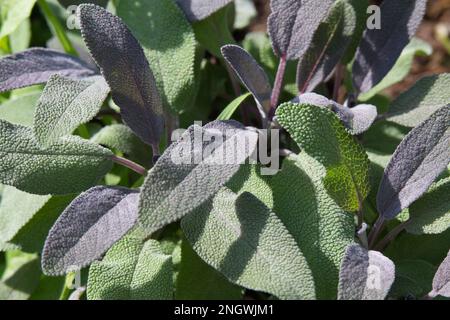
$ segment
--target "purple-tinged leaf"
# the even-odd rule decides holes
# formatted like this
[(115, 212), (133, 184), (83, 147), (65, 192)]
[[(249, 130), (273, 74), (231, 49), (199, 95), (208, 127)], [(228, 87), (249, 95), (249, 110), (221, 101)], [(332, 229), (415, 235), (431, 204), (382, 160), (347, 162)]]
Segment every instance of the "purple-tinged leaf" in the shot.
[(81, 5), (78, 9), (80, 20), (82, 35), (95, 61), (101, 69), (104, 76), (111, 89), (114, 102), (120, 107), (123, 120), (143, 141), (150, 145), (154, 146), (159, 144), (159, 140), (164, 130), (164, 122), (161, 98), (158, 92), (155, 80), (142, 48), (139, 43), (119, 17), (113, 15), (101, 7), (94, 5)]
[(353, 84), (357, 95), (367, 92), (384, 78), (395, 64), (405, 46), (410, 42), (422, 20), (426, 9), (426, 0), (404, 0), (400, 1), (390, 0), (385, 0), (381, 6), (381, 29), (366, 29), (357, 51), (355, 61), (353, 65)]
[(206, 18), (222, 8), (233, 1), (231, 0), (175, 0), (186, 16), (190, 22), (194, 22), (202, 20)]
[(222, 54), (231, 67), (235, 72), (246, 87), (253, 95), (257, 103), (259, 108), (266, 112), (270, 111), (270, 102), (272, 89), (267, 75), (264, 70), (248, 52), (239, 46), (233, 45), (226, 45), (221, 48)]
[(447, 166), (450, 160), (450, 104), (436, 111), (432, 116), (410, 132), (400, 144), (391, 159), (385, 170), (377, 195), (377, 207), (380, 214), (386, 219), (393, 219), (403, 210), (416, 200), (423, 195), (434, 181)]
[(275, 54), (280, 57), (285, 56), (289, 60), (293, 60), (297, 59), (303, 55), (311, 44), (314, 34), (322, 21), (326, 18), (330, 9), (333, 4), (334, 0), (271, 0), (271, 14), (268, 21), (268, 30), (272, 43)]
[(384, 300), (386, 297), (395, 279), (395, 266), (392, 261), (379, 252), (375, 251), (369, 251), (357, 244), (349, 246), (342, 262), (339, 276), (338, 299), (341, 300)]
[(337, 114), (337, 115), (343, 123), (350, 131), (354, 135), (358, 135), (368, 130), (377, 117), (377, 110), (375, 106), (369, 105), (358, 105), (352, 108), (350, 108), (341, 105), (334, 101), (315, 93), (304, 93), (292, 100), (293, 103), (306, 104), (330, 109), (332, 111)]
[(431, 297), (435, 297), (439, 295), (445, 297), (450, 298), (450, 250), (447, 256), (441, 264), (438, 269), (433, 280), (433, 289), (429, 296)]
[(117, 241), (134, 226), (138, 215), (138, 201), (139, 195), (137, 191), (120, 187), (112, 187), (98, 186), (90, 189), (79, 196), (66, 208), (50, 231), (45, 244), (42, 255), (42, 269), (46, 275), (61, 275), (67, 272), (78, 270), (99, 258)]
[(89, 66), (87, 63), (75, 57), (53, 50), (42, 48), (34, 48), (12, 55), (5, 57), (0, 60), (0, 92), (2, 92), (47, 82), (52, 75), (56, 74), (74, 79), (81, 79), (95, 75), (98, 71)]
[(343, 0), (338, 0), (332, 8), (329, 16), (318, 28), (315, 34), (311, 45), (299, 61), (297, 75), (297, 85), (301, 93), (313, 91), (319, 84), (325, 81), (332, 73), (336, 66), (344, 55), (349, 44), (350, 44), (356, 23), (356, 18), (354, 10), (350, 4)]

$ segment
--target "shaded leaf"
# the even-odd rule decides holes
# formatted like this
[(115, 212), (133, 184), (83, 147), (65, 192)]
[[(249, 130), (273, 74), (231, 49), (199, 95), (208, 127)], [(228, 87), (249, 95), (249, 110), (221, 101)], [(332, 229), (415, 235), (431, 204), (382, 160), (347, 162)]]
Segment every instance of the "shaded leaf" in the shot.
[(343, 64), (347, 64), (353, 60), (356, 51), (358, 47), (367, 24), (367, 9), (369, 5), (369, 0), (346, 0), (346, 2), (352, 6), (354, 10), (356, 19), (355, 30), (350, 43), (343, 58)]
[(239, 46), (232, 45), (228, 45), (221, 48), (222, 54), (231, 67), (246, 87), (253, 95), (260, 109), (266, 112), (270, 111), (270, 104), (272, 89), (266, 73), (250, 54)]
[(398, 213), (420, 197), (447, 166), (450, 160), (450, 132), (449, 128), (450, 120), (450, 106), (445, 106), (433, 114), (430, 118), (414, 129), (408, 134), (398, 147), (387, 166), (377, 194), (377, 207), (380, 214), (386, 219), (393, 219)]
[(348, 247), (346, 254), (342, 262), (339, 279), (338, 300), (384, 300), (389, 292), (395, 278), (395, 266), (392, 261), (379, 252), (375, 251), (369, 251), (363, 248), (359, 245), (355, 244)]
[(123, 120), (143, 141), (151, 145), (158, 145), (160, 137), (164, 129), (163, 113), (161, 103), (155, 80), (141, 46), (121, 20), (101, 7), (87, 4), (79, 6), (78, 10), (83, 38), (95, 61), (101, 69), (102, 73), (111, 89), (114, 102), (120, 107)]
[[(217, 120), (221, 120), (225, 121), (226, 120), (230, 120), (234, 113), (251, 94), (252, 93), (246, 93), (235, 99), (226, 107), (225, 108), (217, 118)], [(0, 115), (1, 117), (1, 112)]]
[(17, 97), (12, 97), (6, 102), (0, 105), (0, 119), (7, 121), (11, 123), (30, 127), (33, 125), (34, 113), (37, 102), (41, 95), (41, 91), (32, 93), (21, 95)]
[(28, 18), (31, 14), (31, 12), (37, 0), (3, 0), (0, 4), (1, 17), (0, 38), (2, 38), (11, 34), (20, 26), (22, 22)]
[(421, 298), (430, 292), (432, 288), (432, 283), (433, 277), (436, 271), (436, 268), (428, 262), (420, 260), (402, 260), (395, 263), (395, 268), (396, 278), (389, 293), (389, 298), (400, 299)]
[(46, 275), (59, 275), (78, 270), (96, 260), (133, 227), (137, 219), (138, 192), (130, 189), (115, 187), (96, 186), (81, 194), (67, 207), (51, 229), (46, 240), (42, 256), (42, 269)]
[(277, 109), (277, 120), (283, 128), (287, 130), (292, 137), (305, 152), (319, 161), (326, 168), (327, 173), (324, 179), (325, 187), (330, 194), (344, 210), (353, 212), (357, 211), (369, 192), (369, 179), (368, 175), (369, 163), (367, 156), (361, 145), (357, 143), (340, 122), (338, 118), (330, 110), (306, 104), (285, 103)]
[(301, 93), (313, 91), (318, 85), (328, 79), (343, 56), (352, 38), (356, 23), (356, 19), (354, 10), (351, 5), (344, 0), (340, 0), (335, 2), (326, 20), (319, 26), (307, 51), (300, 57), (297, 74), (297, 85)]
[(256, 147), (258, 136), (255, 132), (246, 129), (239, 123), (235, 121), (214, 121), (202, 128), (196, 125), (191, 126), (181, 137), (178, 141), (172, 144), (159, 159), (145, 180), (141, 194), (139, 208), (140, 223), (146, 230), (150, 234), (170, 223), (178, 220), (199, 206), (215, 193), (239, 170), (240, 166), (253, 152)]
[(233, 0), (211, 0), (207, 1), (201, 0), (175, 0), (182, 10), (190, 22), (193, 22), (205, 19), (206, 18), (215, 12), (219, 10), (231, 2)]
[(54, 75), (49, 80), (37, 104), (34, 119), (34, 131), (36, 138), (40, 144), (47, 147), (57, 142), (59, 138), (70, 134), (80, 125), (89, 122), (99, 111), (108, 95), (110, 90), (103, 77), (96, 77), (89, 80), (73, 80)]
[(13, 186), (23, 191), (35, 194), (65, 194), (79, 192), (95, 184), (105, 174), (111, 169), (112, 163), (111, 159), (112, 153), (108, 150), (74, 136), (63, 138), (57, 143), (46, 149), (40, 149), (31, 128), (16, 125), (0, 120), (0, 168), (1, 166), (0, 179), (1, 183)]
[(92, 69), (88, 64), (72, 56), (53, 50), (42, 48), (33, 48), (26, 51), (5, 57), (0, 60), (0, 92), (8, 91), (10, 90), (47, 82), (51, 75), (56, 74), (76, 79), (80, 79), (95, 75), (97, 71)]
[[(142, 46), (146, 57), (155, 76), (156, 81), (163, 100), (163, 105), (174, 112), (182, 112), (190, 108), (196, 90), (194, 69), (196, 49), (196, 43), (193, 29), (173, 0), (137, 0), (133, 1), (121, 1), (117, 7), (117, 13), (124, 21)], [(203, 3), (207, 5), (209, 2)]]
[(444, 105), (448, 104), (450, 100), (450, 93), (448, 89), (450, 86), (450, 73), (445, 73), (443, 74), (430, 76), (422, 78), (407, 91), (401, 94), (390, 106), (388, 114), (388, 120), (408, 127), (415, 127), (430, 117), (435, 112)]
[(439, 267), (437, 271), (433, 280), (433, 290), (429, 295), (433, 297), (438, 295), (450, 298), (450, 250), (447, 256)]
[(395, 64), (405, 46), (410, 42), (423, 18), (426, 8), (426, 0), (406, 0), (402, 1), (384, 1), (381, 5), (381, 29), (366, 29), (356, 54), (355, 61), (353, 65), (353, 85), (357, 94), (367, 92), (385, 77)]
[(160, 300), (171, 299), (173, 294), (172, 271), (172, 263), (170, 255), (166, 255), (162, 252), (160, 244), (155, 240), (150, 240), (144, 243), (142, 239), (131, 236), (126, 236), (109, 250), (103, 260), (98, 262), (94, 262), (90, 268), (88, 281), (87, 296), (89, 300), (122, 300), (126, 299), (135, 300), (141, 299), (156, 300)]
[(186, 237), (200, 257), (234, 283), (256, 291), (261, 291), (273, 294), (282, 299), (315, 299), (315, 294), (314, 282), (308, 265), (302, 253), (294, 240), (278, 217), (266, 207), (263, 203), (250, 193), (244, 193), (238, 196), (229, 190), (224, 188), (212, 199), (184, 218), (181, 224)]
[(271, 14), (268, 21), (268, 30), (272, 43), (273, 49), (278, 57), (286, 56), (288, 60), (294, 60), (300, 58), (306, 51), (310, 45), (314, 35), (321, 22), (327, 17), (334, 0), (325, 0), (321, 1), (307, 0), (300, 1), (296, 0), (271, 0)]

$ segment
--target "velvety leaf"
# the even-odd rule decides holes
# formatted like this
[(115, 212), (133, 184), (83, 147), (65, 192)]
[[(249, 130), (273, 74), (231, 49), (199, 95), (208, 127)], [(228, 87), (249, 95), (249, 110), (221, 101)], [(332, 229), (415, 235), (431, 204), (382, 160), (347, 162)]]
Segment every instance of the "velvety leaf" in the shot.
[(41, 95), (40, 91), (32, 93), (26, 94), (11, 98), (6, 102), (0, 105), (0, 119), (7, 121), (11, 123), (30, 127), (33, 125), (34, 113), (37, 102)]
[(1, 13), (2, 17), (2, 21), (0, 29), (0, 38), (7, 36), (14, 32), (20, 25), (23, 21), (27, 19), (31, 14), (31, 12), (37, 0), (3, 0), (0, 5)]
[(270, 104), (272, 89), (266, 73), (250, 54), (239, 46), (232, 45), (228, 45), (221, 48), (222, 54), (231, 67), (245, 86), (253, 95), (260, 109), (264, 110), (267, 113), (270, 109)]
[(356, 19), (354, 10), (351, 5), (344, 0), (340, 0), (335, 2), (326, 20), (319, 26), (307, 51), (300, 57), (297, 74), (297, 85), (301, 93), (313, 91), (318, 85), (328, 79), (343, 56), (352, 38), (356, 23)]
[(370, 99), (385, 89), (393, 85), (402, 81), (410, 72), (413, 65), (414, 59), (417, 56), (429, 56), (433, 53), (433, 49), (430, 44), (418, 38), (413, 38), (409, 44), (404, 48), (400, 56), (393, 67), (389, 72), (383, 79), (383, 80), (366, 93), (362, 94), (357, 99), (361, 101), (366, 101)]
[(379, 252), (375, 251), (369, 251), (356, 244), (348, 247), (346, 254), (342, 262), (339, 279), (338, 300), (384, 300), (389, 292), (395, 278), (395, 266), (392, 261)]
[(277, 215), (294, 238), (303, 254), (311, 270), (314, 280), (317, 299), (336, 299), (340, 265), (346, 249), (348, 245), (354, 243), (355, 226), (353, 216), (342, 210), (328, 194), (323, 183), (326, 171), (323, 166), (304, 152), (298, 155), (289, 157), (284, 160), (282, 169), (275, 176), (263, 176), (260, 172), (261, 168), (257, 166), (252, 166), (248, 173), (247, 166), (243, 167), (227, 185), (231, 189), (238, 193), (251, 192)]
[(178, 141), (172, 144), (159, 159), (148, 175), (144, 183), (141, 194), (139, 208), (140, 223), (150, 235), (154, 232), (168, 224), (178, 220), (196, 208), (217, 192), (239, 169), (241, 164), (251, 155), (256, 147), (258, 136), (255, 132), (246, 129), (239, 123), (235, 121), (214, 121), (202, 128), (196, 125), (191, 126), (181, 137)]
[(311, 105), (286, 103), (277, 108), (277, 120), (289, 133), (292, 137), (303, 150), (324, 165), (327, 171), (324, 181), (327, 190), (344, 210), (353, 212), (357, 211), (369, 192), (369, 179), (368, 175), (369, 163), (367, 156), (361, 145), (357, 143), (340, 122), (338, 117), (329, 110)]
[(356, 54), (355, 61), (353, 65), (353, 85), (357, 94), (367, 92), (384, 78), (395, 64), (405, 46), (410, 42), (423, 18), (426, 8), (426, 0), (406, 0), (402, 1), (384, 1), (380, 7), (381, 29), (366, 29)]
[(232, 282), (250, 289), (270, 293), (281, 299), (315, 299), (315, 290), (313, 278), (307, 262), (295, 241), (279, 218), (272, 212), (258, 199), (250, 193), (244, 193), (238, 196), (229, 190), (224, 188), (212, 199), (184, 218), (181, 224), (186, 237), (201, 258), (220, 272)]
[(206, 18), (215, 12), (219, 10), (231, 2), (233, 0), (211, 0), (207, 1), (201, 0), (175, 0), (186, 16), (190, 22), (193, 22), (205, 19)]
[(350, 4), (354, 10), (356, 19), (355, 30), (350, 43), (342, 60), (343, 64), (347, 64), (353, 60), (355, 53), (360, 42), (364, 31), (367, 25), (367, 9), (369, 5), (369, 0), (346, 0), (346, 2)]
[(427, 193), (409, 207), (409, 212), (410, 220), (405, 229), (410, 233), (419, 235), (422, 234), (438, 234), (450, 228), (450, 178), (445, 178), (434, 184)]
[(450, 106), (444, 106), (436, 112), (427, 120), (411, 131), (399, 145), (386, 169), (377, 194), (377, 207), (380, 214), (386, 219), (392, 219), (401, 211), (420, 197), (447, 166), (450, 160), (450, 132), (449, 128), (450, 120)]
[(164, 129), (163, 113), (161, 103), (155, 80), (141, 46), (121, 20), (101, 7), (94, 5), (80, 5), (78, 9), (83, 37), (95, 61), (99, 66), (111, 90), (114, 101), (120, 108), (123, 121), (145, 142), (151, 145), (158, 145), (160, 137)]
[(34, 131), (36, 138), (40, 144), (47, 147), (57, 142), (59, 138), (70, 134), (80, 125), (89, 122), (98, 113), (110, 90), (103, 77), (96, 77), (91, 80), (74, 80), (68, 79), (55, 75), (50, 78), (37, 104), (34, 119)]
[(181, 259), (178, 276), (177, 277), (175, 298), (179, 300), (237, 300), (242, 299), (242, 289), (239, 287), (230, 283), (224, 276), (207, 264), (196, 254), (187, 241), (183, 241), (181, 249)]
[(372, 125), (375, 121), (378, 115), (377, 109), (374, 105), (366, 104), (360, 104), (350, 109), (353, 115), (352, 123), (351, 128), (352, 134), (357, 135), (361, 134), (367, 131)]
[(433, 289), (429, 296), (436, 296), (438, 295), (450, 298), (450, 250), (447, 256), (439, 267), (433, 280)]
[(272, 41), (272, 45), (278, 57), (286, 56), (288, 60), (293, 60), (297, 59), (303, 55), (311, 44), (314, 34), (322, 21), (326, 18), (334, 1), (332, 0), (324, 0), (319, 2), (314, 0), (305, 0), (301, 1), (295, 0), (271, 0), (271, 14), (268, 21), (268, 31)]
[(108, 150), (74, 136), (63, 138), (51, 147), (44, 149), (39, 147), (31, 128), (16, 125), (0, 120), (0, 166), (2, 170), (0, 174), (1, 183), (13, 186), (23, 191), (35, 194), (63, 194), (74, 193), (85, 189), (93, 185), (107, 172), (111, 169), (112, 163), (111, 159), (112, 153)]
[(98, 72), (90, 67), (84, 62), (72, 56), (53, 50), (42, 48), (33, 48), (26, 51), (5, 57), (0, 60), (0, 92), (8, 91), (10, 90), (47, 82), (51, 75), (56, 74), (76, 79), (80, 79), (95, 75)]
[[(143, 47), (145, 55), (153, 72), (165, 106), (175, 112), (181, 113), (189, 108), (192, 100), (192, 96), (195, 96), (195, 82), (194, 68), (196, 49), (196, 43), (193, 29), (173, 0), (137, 0), (133, 1), (121, 1), (117, 8), (117, 13), (129, 27), (133, 34)], [(203, 4), (208, 5), (209, 1)]]
[(433, 277), (436, 271), (436, 267), (425, 261), (421, 260), (402, 260), (395, 263), (395, 268), (396, 278), (389, 293), (389, 298), (398, 299), (422, 298), (432, 290), (432, 283)]
[[(217, 120), (221, 120), (225, 121), (226, 120), (230, 120), (234, 113), (251, 94), (252, 93), (246, 93), (237, 98), (230, 103), (221, 113), (217, 118)], [(0, 108), (0, 117), (1, 115), (1, 106)]]
[(46, 275), (61, 275), (70, 271), (79, 270), (98, 258), (133, 227), (137, 219), (138, 192), (130, 189), (114, 187), (97, 186), (83, 193), (74, 200), (64, 211), (50, 231), (46, 241), (42, 255), (42, 269)]
[(450, 92), (448, 89), (450, 86), (450, 73), (443, 74), (425, 77), (421, 79), (407, 91), (401, 94), (390, 106), (388, 116), (388, 120), (408, 127), (415, 127), (430, 117), (435, 112), (444, 105), (448, 104), (450, 100)]
[(171, 299), (173, 294), (172, 271), (172, 263), (170, 255), (166, 255), (162, 252), (160, 244), (155, 240), (150, 240), (144, 243), (141, 238), (134, 238), (131, 236), (127, 236), (120, 241), (109, 250), (103, 260), (98, 262), (94, 262), (90, 268), (89, 273), (87, 296), (89, 300), (157, 300), (162, 300)]

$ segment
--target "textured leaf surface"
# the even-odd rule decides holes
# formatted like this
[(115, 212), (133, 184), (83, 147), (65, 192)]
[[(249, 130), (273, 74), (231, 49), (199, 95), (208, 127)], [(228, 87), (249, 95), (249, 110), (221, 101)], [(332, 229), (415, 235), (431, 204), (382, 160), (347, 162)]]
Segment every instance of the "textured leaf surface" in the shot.
[(326, 80), (332, 73), (335, 67), (339, 62), (345, 53), (348, 46), (352, 38), (356, 23), (356, 18), (354, 10), (350, 4), (344, 0), (339, 0), (333, 6), (328, 17), (318, 28), (308, 49), (303, 56), (300, 57), (297, 75), (297, 85), (300, 92), (309, 92), (314, 90), (318, 85)]
[(433, 290), (430, 296), (439, 295), (450, 298), (450, 250), (447, 256), (439, 267), (433, 280)]
[(346, 2), (350, 4), (354, 10), (356, 17), (356, 27), (350, 43), (347, 49), (344, 57), (342, 63), (347, 64), (353, 60), (356, 51), (358, 47), (367, 24), (367, 9), (369, 5), (369, 0), (346, 0)]
[(74, 80), (68, 79), (55, 75), (50, 78), (41, 96), (37, 105), (34, 120), (34, 132), (37, 139), (42, 146), (49, 146), (57, 142), (59, 138), (70, 134), (80, 125), (89, 122), (98, 113), (110, 90), (103, 77), (96, 77), (91, 80)]
[(412, 297), (415, 298), (422, 298), (432, 290), (432, 283), (433, 277), (436, 272), (436, 267), (425, 261), (421, 260), (402, 260), (395, 263), (395, 268), (396, 278), (389, 293), (389, 298), (400, 299), (404, 300)]
[[(246, 93), (235, 99), (226, 107), (225, 108), (218, 117), (217, 120), (230, 120), (234, 113), (251, 94), (252, 93)], [(1, 112), (0, 115), (1, 117)]]
[(406, 0), (402, 1), (384, 1), (381, 6), (381, 29), (366, 29), (356, 54), (355, 61), (353, 65), (353, 85), (357, 94), (367, 92), (384, 78), (395, 64), (405, 46), (410, 42), (423, 18), (426, 7), (426, 0)]
[(80, 5), (78, 9), (83, 37), (95, 61), (101, 69), (102, 73), (111, 89), (114, 102), (120, 107), (123, 120), (143, 141), (151, 145), (157, 145), (164, 128), (161, 100), (157, 89), (155, 80), (141, 46), (124, 23), (117, 17), (97, 5)]
[(446, 178), (434, 184), (426, 194), (410, 206), (409, 211), (410, 221), (406, 228), (409, 233), (420, 235), (421, 234), (438, 234), (450, 228), (450, 178)]
[(296, 156), (291, 156), (285, 159), (281, 171), (273, 176), (262, 176), (259, 172), (260, 168), (254, 166), (249, 170), (245, 167), (226, 185), (236, 192), (251, 192), (275, 213), (295, 239), (311, 270), (314, 280), (317, 299), (336, 299), (338, 282), (339, 269), (343, 256), (348, 245), (354, 243), (354, 233), (355, 229), (353, 216), (342, 210), (328, 194), (323, 183), (326, 172), (325, 167), (303, 152)]
[(74, 136), (62, 138), (59, 142), (48, 148), (44, 149), (39, 148), (36, 140), (33, 134), (32, 129), (0, 121), (0, 166), (2, 170), (0, 174), (0, 179), (2, 183), (13, 186), (23, 191), (35, 194), (63, 194), (74, 193), (85, 189), (93, 185), (105, 174), (109, 171), (112, 165), (111, 159), (112, 153), (108, 150)]
[[(159, 159), (145, 180), (140, 198), (139, 211), (140, 221), (145, 230), (150, 234), (168, 224), (180, 219), (200, 205), (219, 190), (239, 169), (241, 164), (252, 154), (256, 146), (258, 135), (254, 132), (246, 129), (239, 123), (235, 121), (215, 121), (202, 128), (196, 125), (191, 126), (178, 141), (170, 146)], [(205, 140), (201, 143), (202, 136)]]
[(58, 219), (50, 231), (46, 241), (42, 255), (42, 269), (48, 275), (61, 275), (67, 272), (78, 270), (97, 259), (133, 227), (137, 219), (138, 192), (130, 189), (97, 186), (83, 193), (72, 202)]
[(127, 236), (120, 241), (108, 251), (105, 257), (102, 261), (93, 263), (89, 271), (88, 288), (87, 295), (89, 300), (126, 300), (124, 299), (137, 300), (145, 299), (152, 300), (162, 300), (171, 299), (173, 294), (172, 271), (172, 265), (171, 256), (163, 253), (159, 243), (153, 239), (143, 243), (142, 239)]
[(286, 129), (301, 148), (307, 153), (318, 160), (327, 170), (324, 182), (327, 190), (344, 210), (353, 212), (358, 210), (359, 204), (363, 202), (369, 191), (369, 180), (368, 176), (369, 162), (367, 156), (362, 147), (351, 136), (333, 113), (329, 110), (311, 105), (286, 103), (277, 108), (277, 121)]
[(175, 0), (180, 7), (183, 11), (190, 22), (193, 22), (205, 19), (206, 18), (215, 12), (219, 10), (231, 2), (233, 0), (210, 0), (206, 1), (202, 0)]
[(310, 269), (303, 255), (295, 241), (279, 218), (254, 196), (249, 193), (244, 193), (239, 196), (227, 189), (222, 189), (215, 197), (184, 218), (182, 222), (182, 227), (187, 239), (201, 258), (223, 274), (232, 282), (250, 289), (271, 293), (282, 299), (315, 299), (314, 283)]
[(377, 208), (381, 215), (386, 219), (393, 219), (398, 213), (420, 197), (447, 166), (450, 160), (450, 105), (441, 108), (436, 112), (427, 120), (411, 131), (399, 145), (386, 169), (377, 194)]
[(51, 75), (56, 74), (76, 79), (80, 79), (95, 75), (97, 71), (88, 66), (86, 63), (72, 56), (53, 50), (41, 48), (33, 48), (4, 58), (0, 60), (0, 92), (1, 92), (47, 82)]
[(196, 254), (187, 241), (183, 241), (181, 249), (181, 261), (177, 278), (176, 287), (176, 294), (175, 298), (178, 300), (205, 300), (242, 299), (242, 288), (230, 283), (224, 276), (207, 264)]
[(435, 75), (429, 77), (425, 77), (420, 80), (407, 91), (403, 93), (391, 104), (388, 115), (388, 120), (408, 127), (415, 127), (430, 117), (435, 112), (444, 105), (448, 104), (450, 100), (450, 92), (448, 89), (450, 86), (450, 74), (446, 73), (445, 74)]
[(239, 77), (242, 82), (253, 95), (260, 108), (268, 112), (270, 108), (270, 104), (272, 89), (266, 73), (250, 54), (239, 46), (232, 45), (228, 45), (221, 48), (222, 54), (231, 67)]
[(338, 299), (343, 300), (384, 300), (389, 292), (395, 278), (395, 266), (393, 262), (379, 252), (375, 251), (369, 251), (358, 245), (351, 245), (348, 248), (341, 267), (339, 279)]
[(330, 9), (333, 4), (334, 0), (325, 0), (321, 1), (307, 0), (302, 1), (294, 0), (271, 0), (271, 14), (268, 21), (268, 31), (270, 35), (275, 53), (280, 57), (286, 55), (288, 60), (293, 60), (297, 59), (303, 55), (311, 44), (314, 34), (322, 21), (326, 18)]
[(36, 104), (41, 95), (41, 92), (32, 93), (26, 94), (11, 98), (6, 102), (0, 105), (0, 119), (7, 121), (11, 123), (31, 127), (33, 124), (33, 122)]
[[(173, 0), (138, 0), (134, 1), (120, 1), (117, 10), (118, 14), (126, 23), (144, 48), (144, 52), (154, 74), (165, 106), (176, 112), (182, 112), (188, 108), (195, 88), (194, 77), (194, 70), (196, 43), (193, 29)], [(208, 5), (209, 1), (203, 3)]]
[(3, 0), (0, 4), (1, 13), (2, 17), (2, 21), (0, 29), (0, 39), (11, 34), (17, 29), (18, 29), (22, 22), (28, 18), (31, 14), (31, 12), (37, 0)]

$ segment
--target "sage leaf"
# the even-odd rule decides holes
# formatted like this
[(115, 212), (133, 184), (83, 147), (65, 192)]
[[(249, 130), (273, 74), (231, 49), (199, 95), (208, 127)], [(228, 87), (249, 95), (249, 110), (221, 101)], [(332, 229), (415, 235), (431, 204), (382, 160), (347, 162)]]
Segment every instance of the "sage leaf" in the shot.
[(433, 291), (429, 294), (432, 298), (439, 295), (445, 297), (450, 298), (450, 250), (447, 256), (439, 267), (437, 271), (433, 280)]
[(189, 127), (179, 140), (171, 145), (158, 160), (146, 179), (142, 188), (139, 207), (139, 220), (144, 229), (150, 234), (167, 225), (180, 219), (200, 205), (219, 190), (233, 175), (237, 173), (241, 165), (255, 150), (258, 138), (258, 134), (250, 130), (246, 130), (239, 122), (231, 121), (214, 121), (202, 128), (196, 125)]
[(386, 219), (393, 219), (399, 213), (413, 202), (423, 195), (433, 182), (447, 166), (450, 160), (450, 104), (440, 109), (436, 112), (427, 120), (411, 131), (400, 144), (391, 159), (385, 170), (377, 195), (377, 207), (380, 214)]
[(333, 71), (345, 53), (347, 48), (351, 41), (353, 33), (355, 29), (356, 19), (354, 10), (350, 4), (345, 0), (340, 0), (335, 2), (326, 20), (320, 24), (307, 51), (301, 56), (298, 64), (297, 79), (297, 85), (301, 93), (313, 91), (318, 85), (330, 77)]
[(355, 135), (359, 135), (365, 132), (370, 128), (377, 118), (378, 114), (376, 106), (369, 104), (359, 104), (354, 107), (350, 108), (351, 112), (352, 112), (353, 116), (351, 127), (351, 132)]
[(0, 61), (0, 92), (2, 92), (47, 82), (51, 75), (56, 74), (76, 79), (80, 79), (95, 75), (97, 71), (92, 69), (88, 64), (72, 56), (53, 50), (42, 48), (33, 48), (22, 52), (2, 58)]
[(244, 193), (238, 196), (229, 190), (224, 188), (212, 199), (187, 216), (180, 222), (186, 237), (198, 255), (210, 265), (220, 272), (232, 282), (250, 289), (270, 293), (281, 299), (315, 299), (315, 290), (313, 278), (307, 262), (295, 241), (279, 218), (272, 212), (258, 199), (250, 193)]
[(278, 57), (286, 56), (287, 60), (295, 60), (299, 58), (306, 52), (312, 41), (314, 34), (322, 21), (326, 18), (333, 4), (334, 0), (325, 0), (321, 1), (307, 0), (300, 1), (296, 0), (271, 0), (271, 14), (268, 20), (268, 30), (272, 43), (273, 49)]
[(40, 91), (35, 92), (17, 96), (18, 97), (12, 97), (7, 101), (0, 105), (0, 119), (10, 122), (11, 123), (31, 127), (33, 126), (33, 122), (36, 104), (39, 99), (41, 95)]
[(450, 73), (441, 74), (425, 77), (416, 82), (409, 90), (403, 93), (396, 99), (392, 103), (389, 108), (388, 116), (388, 120), (407, 127), (415, 127), (430, 117), (435, 112), (444, 105), (448, 104), (450, 100), (450, 93), (448, 89), (450, 86)]
[(270, 109), (270, 104), (272, 89), (267, 75), (260, 65), (256, 61), (245, 49), (235, 45), (229, 45), (222, 47), (221, 51), (225, 59), (246, 87), (253, 95), (259, 107), (262, 111), (268, 112)]
[(384, 1), (381, 5), (381, 28), (366, 29), (357, 51), (352, 71), (354, 88), (357, 94), (366, 92), (376, 85), (385, 77), (395, 64), (405, 46), (410, 42), (422, 20), (426, 9), (426, 0), (407, 0), (403, 1)]
[[(117, 13), (129, 27), (131, 31), (143, 47), (144, 53), (155, 76), (156, 82), (163, 99), (163, 105), (168, 109), (180, 113), (187, 110), (190, 106), (195, 89), (195, 76), (194, 72), (196, 49), (196, 43), (193, 29), (173, 0), (137, 0), (135, 1), (121, 1), (117, 8)], [(153, 34), (150, 38), (148, 33)], [(209, 1), (203, 4), (208, 5)]]
[[(217, 118), (217, 120), (223, 120), (221, 121), (230, 120), (234, 113), (251, 94), (252, 93), (246, 93), (233, 100), (221, 113)], [(1, 115), (1, 107), (0, 109), (0, 117)]]
[(368, 15), (367, 13), (367, 9), (369, 5), (369, 0), (346, 0), (347, 3), (351, 5), (355, 13), (356, 22), (355, 25), (355, 29), (350, 43), (342, 60), (342, 64), (348, 64), (354, 59), (355, 53), (360, 42), (364, 31), (367, 25), (367, 19)]
[(0, 29), (0, 39), (11, 34), (18, 29), (22, 22), (26, 20), (31, 14), (31, 12), (37, 0), (3, 0), (0, 4), (1, 17), (2, 21)]
[(392, 261), (379, 252), (375, 251), (369, 251), (356, 244), (348, 247), (344, 258), (342, 262), (339, 279), (338, 300), (384, 300), (386, 297), (395, 279), (395, 266)]
[(234, 0), (236, 14), (235, 15), (235, 20), (233, 25), (234, 29), (242, 30), (249, 26), (253, 20), (257, 17), (258, 13), (254, 3), (252, 0)]
[(292, 137), (305, 152), (316, 159), (326, 168), (327, 172), (324, 181), (327, 191), (345, 211), (355, 212), (359, 210), (360, 206), (369, 192), (369, 161), (365, 152), (361, 145), (356, 142), (350, 134), (340, 122), (339, 118), (328, 109), (306, 104), (285, 103), (277, 109), (277, 120), (283, 128), (287, 130)]
[(90, 300), (162, 300), (171, 299), (173, 294), (172, 264), (171, 256), (164, 254), (159, 243), (155, 240), (150, 240), (144, 243), (141, 238), (135, 238), (131, 236), (126, 236), (108, 251), (102, 261), (94, 262), (89, 270), (87, 297)]
[(34, 119), (34, 131), (36, 138), (42, 146), (47, 147), (57, 142), (59, 138), (70, 134), (80, 125), (89, 122), (99, 111), (108, 95), (110, 90), (104, 79), (100, 76), (87, 80), (73, 80), (54, 75), (49, 80), (37, 104)]
[(78, 10), (83, 38), (94, 60), (101, 69), (106, 81), (111, 89), (113, 100), (120, 108), (123, 121), (145, 142), (150, 145), (157, 145), (164, 128), (163, 112), (160, 97), (157, 89), (155, 80), (141, 46), (123, 22), (118, 18), (99, 6), (87, 4), (79, 6)]
[(194, 22), (205, 19), (215, 12), (219, 10), (231, 2), (233, 0), (211, 0), (207, 1), (201, 0), (175, 0), (176, 2), (183, 11), (186, 16), (190, 22)]
[(130, 189), (119, 187), (96, 186), (81, 194), (65, 209), (48, 234), (42, 254), (42, 269), (46, 275), (60, 275), (78, 270), (96, 260), (133, 227), (137, 219), (138, 192)]
[(423, 234), (438, 234), (443, 232), (450, 228), (450, 178), (445, 178), (432, 185), (428, 192), (409, 207), (409, 221), (406, 227), (407, 232), (418, 235)]
[[(0, 165), (2, 169), (0, 173), (0, 183), (13, 186), (20, 190), (30, 193), (43, 195), (52, 194), (66, 194), (79, 192), (96, 184), (98, 180), (108, 172), (112, 166), (111, 158), (113, 154), (108, 150), (77, 137), (73, 136), (63, 138), (49, 148), (41, 149), (34, 136), (32, 129), (0, 120)], [(11, 141), (16, 142), (11, 145)]]

